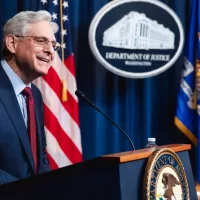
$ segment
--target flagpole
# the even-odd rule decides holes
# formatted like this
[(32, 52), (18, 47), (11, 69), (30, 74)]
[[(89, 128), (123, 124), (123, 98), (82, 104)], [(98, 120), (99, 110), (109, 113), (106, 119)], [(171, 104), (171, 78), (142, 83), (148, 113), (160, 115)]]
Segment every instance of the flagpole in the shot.
[[(64, 72), (64, 67), (63, 69), (64, 61), (64, 45), (63, 47), (64, 42), (63, 27), (63, 15), (62, 4), (63, 4), (62, 0), (60, 0), (60, 19), (61, 35), (61, 53), (62, 65), (63, 63), (62, 67), (62, 71)], [(62, 92), (62, 101), (65, 102), (67, 101), (67, 91), (66, 86), (65, 75), (64, 75), (65, 73), (62, 73), (62, 85), (63, 83)]]

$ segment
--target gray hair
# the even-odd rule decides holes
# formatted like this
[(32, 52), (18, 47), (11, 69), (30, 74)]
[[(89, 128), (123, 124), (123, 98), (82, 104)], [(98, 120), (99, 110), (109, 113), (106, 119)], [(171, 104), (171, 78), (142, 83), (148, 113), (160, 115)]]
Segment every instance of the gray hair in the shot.
[(46, 21), (50, 23), (52, 27), (54, 33), (56, 33), (59, 29), (58, 25), (54, 22), (52, 22), (52, 18), (50, 13), (44, 10), (41, 10), (36, 12), (32, 11), (24, 11), (17, 14), (14, 17), (7, 21), (7, 22), (4, 26), (4, 36), (2, 46), (2, 50), (3, 56), (7, 54), (8, 52), (7, 48), (5, 44), (5, 40), (7, 36), (7, 35), (11, 34), (14, 35), (23, 36), (26, 32), (28, 29), (30, 24), (35, 23), (41, 21)]

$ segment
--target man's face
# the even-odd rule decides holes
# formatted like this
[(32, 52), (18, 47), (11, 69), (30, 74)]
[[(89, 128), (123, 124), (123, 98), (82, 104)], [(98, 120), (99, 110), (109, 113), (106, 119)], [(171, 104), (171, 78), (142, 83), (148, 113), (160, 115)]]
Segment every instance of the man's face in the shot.
[[(52, 64), (53, 61), (55, 56), (55, 52), (54, 50), (51, 42), (55, 42), (56, 41), (53, 30), (51, 26), (48, 22), (44, 21), (41, 21), (36, 23), (32, 24), (28, 28), (28, 30), (25, 36), (34, 36), (32, 37), (16, 37), (17, 42), (16, 44), (15, 55), (16, 63), (21, 72), (29, 79), (34, 79), (40, 76), (48, 74), (48, 70)], [(40, 38), (41, 36), (41, 40), (46, 38), (49, 42), (45, 45), (41, 45)]]

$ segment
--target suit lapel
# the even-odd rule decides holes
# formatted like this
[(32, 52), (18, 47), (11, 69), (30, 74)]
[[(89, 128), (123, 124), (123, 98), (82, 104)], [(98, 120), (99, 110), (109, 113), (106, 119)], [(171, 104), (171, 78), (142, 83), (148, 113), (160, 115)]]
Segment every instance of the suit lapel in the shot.
[(31, 166), (34, 171), (34, 163), (31, 148), (29, 138), (27, 131), (22, 114), (20, 109), (19, 104), (17, 99), (12, 85), (8, 77), (4, 71), (1, 65), (0, 66), (0, 79), (1, 77), (0, 86), (0, 100), (4, 106), (12, 122), (13, 126), (14, 126), (22, 145), (25, 150), (27, 156)]

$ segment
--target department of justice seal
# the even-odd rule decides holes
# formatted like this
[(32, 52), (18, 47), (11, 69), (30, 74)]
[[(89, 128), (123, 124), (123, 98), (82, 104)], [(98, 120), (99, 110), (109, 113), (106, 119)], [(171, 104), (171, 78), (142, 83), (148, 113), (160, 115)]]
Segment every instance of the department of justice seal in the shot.
[(178, 58), (183, 48), (184, 40), (184, 33), (182, 25), (177, 15), (172, 9), (162, 2), (155, 0), (115, 0), (105, 5), (95, 16), (90, 26), (89, 33), (89, 42), (92, 52), (96, 58), (105, 68), (118, 75), (130, 78), (145, 78), (157, 75), (163, 72), (173, 65)]
[(153, 155), (149, 157), (147, 165), (145, 170), (144, 185), (144, 200), (188, 200), (190, 199), (189, 194), (189, 190), (187, 181), (184, 169), (180, 159), (179, 158), (175, 152), (170, 149), (166, 148), (163, 148), (165, 149), (157, 150), (151, 154)]

